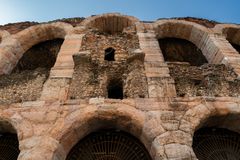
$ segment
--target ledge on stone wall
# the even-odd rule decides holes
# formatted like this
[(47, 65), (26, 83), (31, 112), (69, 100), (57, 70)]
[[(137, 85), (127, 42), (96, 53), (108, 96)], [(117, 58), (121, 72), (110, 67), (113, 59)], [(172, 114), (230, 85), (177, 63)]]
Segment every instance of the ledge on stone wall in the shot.
[(130, 54), (127, 59), (127, 62), (130, 63), (135, 60), (141, 60), (139, 61), (144, 62), (145, 54), (141, 49), (137, 49), (132, 52)]

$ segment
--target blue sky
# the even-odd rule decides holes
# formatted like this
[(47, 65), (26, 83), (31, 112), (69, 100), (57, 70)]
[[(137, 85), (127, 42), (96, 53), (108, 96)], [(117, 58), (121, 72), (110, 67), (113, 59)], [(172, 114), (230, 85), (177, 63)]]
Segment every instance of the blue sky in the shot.
[(0, 24), (10, 23), (24, 21), (37, 21), (39, 22), (48, 21), (61, 18), (78, 17), (86, 17), (97, 14), (112, 12), (120, 12), (120, 13), (134, 16), (142, 20), (147, 20), (145, 21), (154, 20), (160, 18), (179, 17), (188, 16), (205, 18), (222, 22), (236, 23), (240, 23), (240, 0), (0, 0)]

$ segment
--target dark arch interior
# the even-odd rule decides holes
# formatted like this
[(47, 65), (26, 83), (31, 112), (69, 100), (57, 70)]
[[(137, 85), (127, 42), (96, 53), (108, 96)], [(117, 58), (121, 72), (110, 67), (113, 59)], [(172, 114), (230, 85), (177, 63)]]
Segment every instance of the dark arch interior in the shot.
[(102, 16), (104, 17), (99, 17), (97, 18), (88, 25), (94, 28), (96, 28), (100, 31), (104, 32), (108, 34), (115, 34), (123, 32), (124, 29), (128, 27), (132, 27), (134, 22), (125, 17), (117, 16), (106, 16), (108, 17)]
[(107, 129), (109, 130), (100, 130), (92, 133), (85, 137), (85, 138), (81, 140), (72, 148), (67, 157), (67, 160), (151, 160), (151, 158), (148, 152), (144, 146), (138, 139), (127, 133), (122, 131), (111, 129)]
[(238, 51), (239, 55), (240, 53), (240, 45), (239, 45), (232, 43), (231, 44), (233, 47), (234, 48)]
[(19, 144), (18, 139), (16, 134), (8, 133), (0, 133), (0, 159), (3, 160), (17, 160), (18, 156), (20, 152), (19, 148)]
[(164, 39), (159, 39), (158, 41), (164, 57), (165, 61), (174, 62), (188, 62), (193, 66), (199, 66), (207, 62), (206, 58), (203, 55), (200, 49), (197, 48), (197, 46), (190, 42), (186, 40), (177, 38), (162, 38)]
[(199, 160), (239, 160), (240, 156), (240, 135), (236, 132), (223, 128), (213, 127), (206, 127), (198, 130), (194, 133), (193, 142), (192, 146), (194, 151), (196, 155)]
[(115, 49), (111, 47), (107, 48), (105, 51), (104, 60), (111, 61), (115, 61)]
[(42, 42), (34, 46), (25, 52), (15, 68), (14, 71), (33, 70), (37, 68), (45, 68), (50, 70), (51, 66), (52, 68), (56, 60), (57, 55), (63, 42), (63, 39), (53, 39), (55, 40), (50, 40)]
[(12, 125), (7, 121), (1, 121), (0, 128), (0, 160), (17, 160), (17, 158), (20, 152), (19, 147), (18, 137), (17, 136), (16, 131)]
[(111, 80), (108, 85), (107, 89), (108, 93), (108, 98), (117, 99), (123, 99), (123, 85), (122, 80), (117, 79), (115, 80)]
[(34, 101), (38, 99), (41, 95), (42, 88), (49, 75), (49, 71), (54, 64), (56, 60), (57, 55), (63, 42), (63, 39), (56, 39), (42, 42), (32, 47), (24, 53), (22, 57), (10, 75), (0, 75), (0, 104), (20, 103), (24, 101)]
[(240, 53), (240, 42), (239, 44), (240, 40), (239, 39), (240, 29), (236, 28), (227, 28), (223, 29), (223, 32), (226, 37), (226, 38), (232, 46), (234, 48)]

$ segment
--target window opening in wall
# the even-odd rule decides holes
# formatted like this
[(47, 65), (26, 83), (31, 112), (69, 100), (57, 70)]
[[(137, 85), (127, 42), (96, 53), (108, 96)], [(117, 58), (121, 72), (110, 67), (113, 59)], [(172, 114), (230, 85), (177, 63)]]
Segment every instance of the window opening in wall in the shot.
[(121, 80), (111, 80), (109, 84), (108, 85), (107, 89), (108, 93), (108, 98), (117, 99), (123, 99), (123, 84)]
[(206, 58), (204, 56), (201, 51), (196, 45), (189, 41), (183, 39), (175, 38), (164, 38), (159, 40), (158, 39), (161, 50), (162, 50), (165, 61), (174, 62), (187, 62), (191, 64), (189, 65), (196, 66), (200, 66), (207, 62)]
[(1, 134), (0, 132), (0, 159), (5, 160), (17, 160), (18, 156), (20, 152), (18, 147), (19, 145), (18, 141), (17, 136), (16, 134), (5, 133)]
[(75, 159), (82, 160), (151, 160), (151, 158), (148, 152), (145, 147), (138, 139), (127, 133), (122, 131), (116, 130), (110, 129), (112, 130), (101, 130), (90, 134), (83, 139), (78, 142), (71, 150), (66, 159), (67, 160), (71, 160)]
[(221, 128), (212, 127), (210, 128), (202, 128), (197, 131), (194, 133), (193, 142), (193, 149), (196, 155), (199, 160), (239, 160), (240, 154), (240, 135), (236, 132), (231, 131), (227, 129)]
[(105, 55), (104, 60), (111, 61), (115, 61), (115, 49), (111, 47), (109, 49), (108, 47), (105, 51)]

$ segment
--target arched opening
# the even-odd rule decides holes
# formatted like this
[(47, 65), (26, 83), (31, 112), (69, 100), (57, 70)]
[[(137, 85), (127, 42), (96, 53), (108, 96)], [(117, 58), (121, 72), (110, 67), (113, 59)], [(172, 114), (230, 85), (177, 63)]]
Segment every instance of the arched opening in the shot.
[(63, 42), (63, 39), (53, 39), (55, 40), (50, 40), (39, 43), (35, 45), (29, 49), (24, 53), (22, 57), (19, 61), (13, 72), (21, 72), (25, 70), (34, 70), (38, 68), (44, 68), (48, 70), (50, 70), (53, 66), (55, 63), (57, 56), (58, 53)]
[(32, 101), (36, 100), (40, 97), (43, 85), (47, 78), (48, 78), (51, 67), (53, 66), (56, 60), (57, 55), (63, 42), (63, 39), (55, 39), (39, 43), (33, 46), (24, 53), (22, 57), (18, 62), (18, 63), (10, 75), (4, 75), (0, 76), (0, 103), (6, 103), (6, 104), (19, 102), (26, 101)]
[(108, 94), (108, 98), (117, 99), (123, 99), (123, 84), (122, 80), (116, 79), (112, 80), (111, 80), (108, 85), (107, 88)]
[(110, 47), (106, 49), (105, 50), (104, 60), (111, 61), (115, 61), (115, 49), (111, 47)]
[(17, 158), (20, 152), (18, 147), (19, 145), (17, 137), (17, 135), (15, 134), (6, 133), (2, 134), (0, 132), (0, 155), (1, 159), (6, 160), (17, 160)]
[(199, 160), (238, 160), (240, 156), (240, 142), (239, 125), (240, 119), (238, 115), (229, 115), (225, 116), (216, 116), (208, 118), (202, 126), (194, 133), (192, 146), (196, 156)]
[(217, 97), (228, 96), (235, 96), (239, 95), (237, 91), (233, 91), (232, 86), (238, 86), (236, 81), (230, 81), (230, 79), (235, 79), (236, 75), (232, 73), (231, 68), (226, 66), (222, 64), (208, 64), (207, 60), (202, 53), (202, 52), (196, 45), (189, 41), (183, 39), (177, 38), (163, 38), (159, 40), (159, 44), (163, 54), (164, 58), (168, 65), (170, 71), (170, 75), (174, 78), (176, 91), (178, 96), (182, 97), (203, 96), (213, 96)]
[(230, 28), (232, 27), (223, 29), (223, 32), (226, 36), (226, 38), (232, 46), (232, 47), (238, 51), (239, 54), (240, 52), (240, 36), (239, 38), (240, 33), (240, 29), (238, 28)]
[(17, 160), (18, 156), (20, 152), (19, 148), (19, 144), (16, 132), (12, 125), (9, 123), (5, 121), (2, 121), (0, 125), (0, 159), (7, 160)]
[(121, 15), (119, 14), (104, 14), (102, 15), (93, 16), (89, 18), (88, 18), (83, 21), (82, 25), (84, 25), (91, 28), (94, 28), (102, 32), (109, 34), (114, 34), (123, 32), (125, 29), (130, 28), (134, 28), (135, 31), (135, 23), (139, 21), (139, 20), (133, 17)]
[(229, 129), (219, 128), (214, 127), (212, 128), (203, 128), (195, 132), (194, 136), (193, 145), (193, 149), (196, 155), (199, 160), (239, 160), (240, 154), (240, 136), (238, 133), (228, 130)]
[[(103, 129), (112, 129), (121, 130), (126, 132), (132, 135), (138, 139), (146, 148), (149, 153), (151, 153), (152, 158), (156, 155), (152, 151), (151, 147), (152, 145), (152, 133), (150, 136), (148, 130), (144, 129), (144, 121), (145, 117), (142, 111), (136, 108), (131, 105), (124, 103), (124, 102), (119, 105), (112, 104), (112, 106), (110, 101), (107, 105), (100, 106), (99, 110), (95, 106), (91, 105), (87, 112), (79, 112), (79, 114), (69, 115), (72, 119), (71, 123), (66, 123), (63, 128), (59, 128), (58, 126), (54, 126), (56, 131), (54, 135), (55, 138), (61, 145), (56, 149), (61, 151), (64, 150), (66, 154), (69, 154), (71, 149), (78, 143), (78, 141), (82, 139), (89, 134), (93, 132), (102, 130)], [(154, 137), (158, 135), (154, 133)]]
[(163, 54), (165, 61), (172, 62), (186, 62), (190, 63), (190, 65), (194, 66), (198, 66), (202, 65), (207, 62), (206, 58), (203, 55), (200, 49), (194, 44), (189, 41), (183, 39), (177, 38), (162, 38), (164, 39), (159, 39), (159, 44)]
[(120, 130), (112, 129), (109, 129), (105, 130), (100, 130), (91, 133), (81, 140), (72, 148), (67, 157), (67, 160), (71, 160), (75, 159), (82, 160), (151, 160), (151, 158), (148, 152), (142, 143), (136, 138), (130, 134)]
[(189, 41), (184, 39), (176, 38), (162, 38), (158, 40), (158, 41), (163, 54), (165, 60), (168, 64), (170, 72), (170, 75), (174, 78), (176, 85), (176, 87), (177, 95), (181, 97), (187, 96), (200, 95), (203, 93), (199, 92), (198, 91), (198, 87), (199, 89), (201, 85), (203, 80), (199, 75), (201, 75), (202, 74), (198, 72), (202, 71), (197, 68), (207, 63), (206, 59), (199, 48), (196, 45)]

